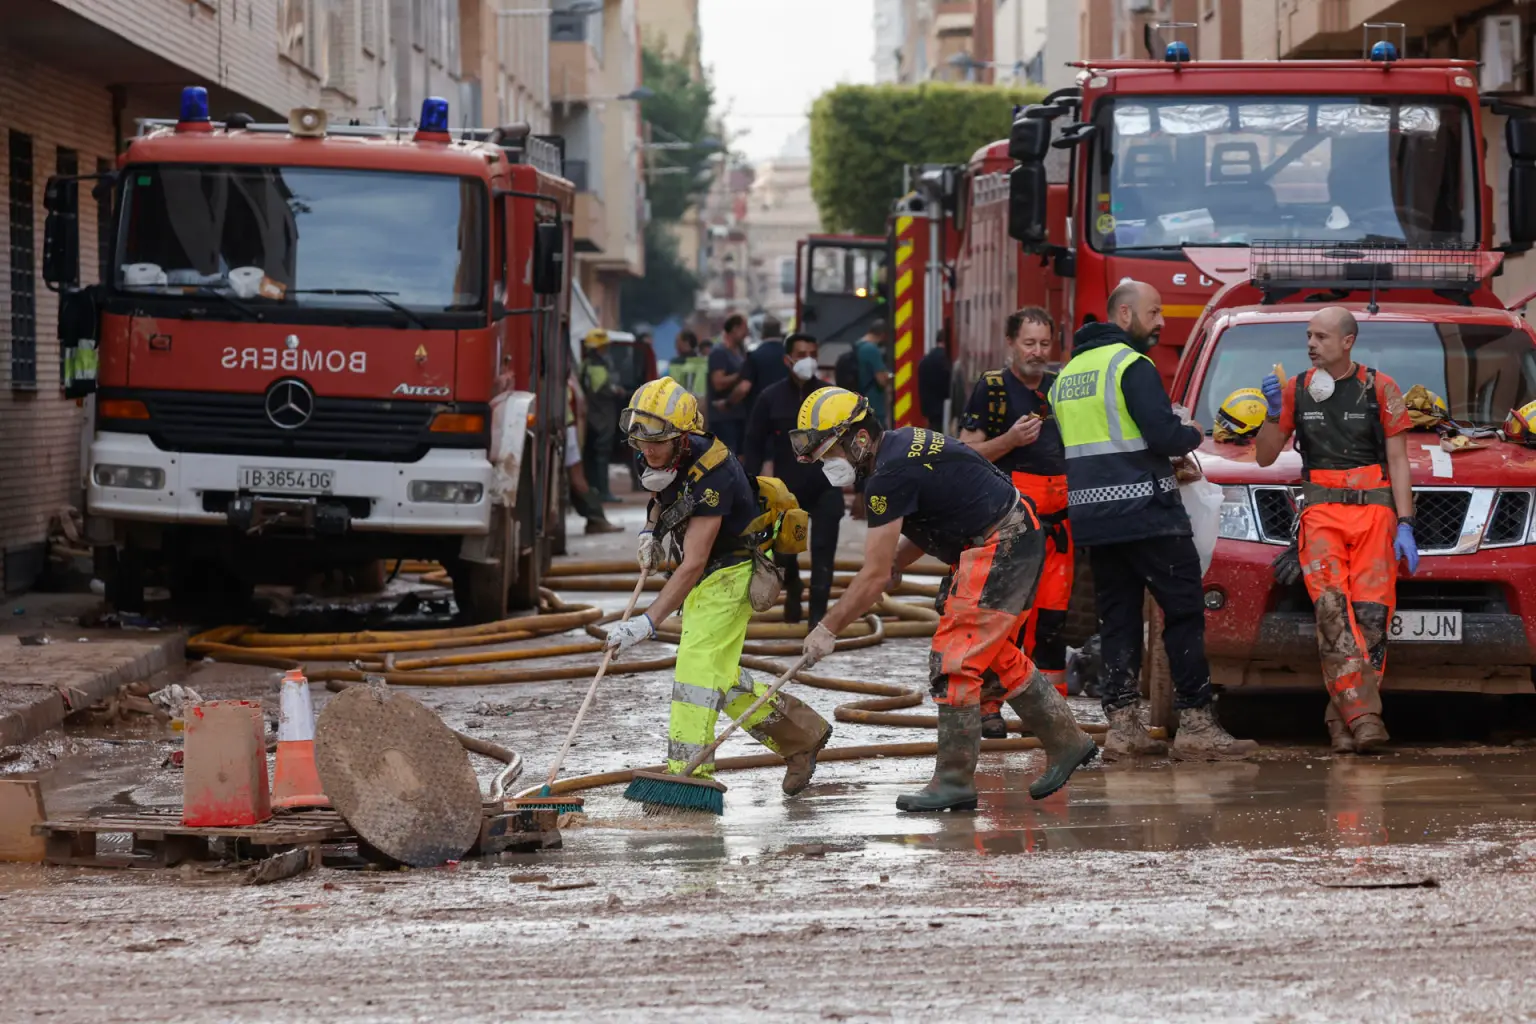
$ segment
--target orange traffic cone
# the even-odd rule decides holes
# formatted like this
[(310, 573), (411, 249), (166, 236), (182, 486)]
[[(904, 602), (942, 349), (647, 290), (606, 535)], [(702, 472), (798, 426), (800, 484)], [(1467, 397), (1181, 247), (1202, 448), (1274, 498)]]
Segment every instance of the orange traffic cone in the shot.
[(324, 794), (317, 772), (314, 751), (315, 721), (308, 680), (300, 669), (287, 671), (282, 681), (280, 697), (280, 715), (271, 806), (278, 808), (331, 807), (330, 801)]

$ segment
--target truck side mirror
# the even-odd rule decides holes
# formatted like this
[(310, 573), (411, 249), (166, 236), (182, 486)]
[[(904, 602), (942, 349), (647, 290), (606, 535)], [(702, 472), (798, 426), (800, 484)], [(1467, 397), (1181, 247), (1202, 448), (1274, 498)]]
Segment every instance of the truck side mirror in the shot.
[(1525, 159), (1514, 161), (1509, 171), (1508, 218), (1509, 237), (1512, 243), (1526, 245), (1536, 243), (1536, 161)]
[(533, 263), (533, 291), (540, 295), (557, 295), (563, 290), (566, 260), (564, 230), (559, 222), (541, 222), (535, 225)]
[(1021, 163), (1040, 162), (1044, 159), (1049, 147), (1052, 123), (1048, 118), (1032, 116), (1033, 108), (1026, 108), (1013, 121), (1009, 137), (1009, 157)]
[(1536, 118), (1511, 116), (1506, 120), (1505, 129), (1506, 150), (1513, 161), (1536, 161)]
[(53, 291), (79, 286), (78, 195), (78, 182), (74, 179), (55, 176), (49, 179), (45, 188), (44, 204), (47, 212), (44, 231), (43, 274), (46, 285)]
[(1047, 243), (1047, 182), (1044, 164), (1040, 162), (1020, 163), (1010, 174), (1009, 184), (1008, 228), (1010, 237), (1020, 242), (1027, 251), (1038, 251)]

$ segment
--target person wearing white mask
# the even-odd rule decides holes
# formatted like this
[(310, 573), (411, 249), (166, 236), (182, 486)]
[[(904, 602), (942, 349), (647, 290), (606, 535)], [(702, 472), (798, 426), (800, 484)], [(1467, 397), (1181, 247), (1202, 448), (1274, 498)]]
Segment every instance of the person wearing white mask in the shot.
[(819, 367), (817, 338), (797, 332), (784, 340), (783, 364), (788, 376), (766, 387), (759, 396), (747, 428), (743, 459), (748, 476), (762, 475), (765, 461), (772, 462), (773, 474), (783, 481), (812, 519), (809, 544), (810, 572), (808, 607), (802, 604), (803, 591), (798, 555), (776, 555), (776, 560), (784, 572), (786, 593), (784, 619), (787, 623), (800, 623), (804, 609), (808, 628), (814, 628), (826, 612), (832, 588), (836, 552), (845, 506), (841, 485), (833, 486), (819, 468), (799, 463), (789, 443), (801, 403), (811, 392), (825, 385), (817, 376)]

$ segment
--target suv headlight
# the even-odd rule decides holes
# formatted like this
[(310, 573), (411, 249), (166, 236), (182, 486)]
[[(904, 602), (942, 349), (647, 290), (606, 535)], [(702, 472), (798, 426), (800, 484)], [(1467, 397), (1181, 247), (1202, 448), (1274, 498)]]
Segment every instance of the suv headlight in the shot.
[(1253, 508), (1251, 490), (1246, 486), (1223, 486), (1223, 502), (1220, 509), (1218, 538), (1256, 542), (1260, 540)]

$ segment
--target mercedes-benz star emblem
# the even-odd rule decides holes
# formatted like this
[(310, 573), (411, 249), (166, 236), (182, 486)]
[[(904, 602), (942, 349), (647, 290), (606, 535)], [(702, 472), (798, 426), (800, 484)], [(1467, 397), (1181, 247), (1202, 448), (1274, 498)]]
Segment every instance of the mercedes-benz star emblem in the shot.
[(315, 404), (314, 392), (304, 382), (294, 379), (280, 380), (268, 390), (265, 401), (265, 411), (270, 421), (280, 429), (291, 430), (303, 426), (313, 415)]

